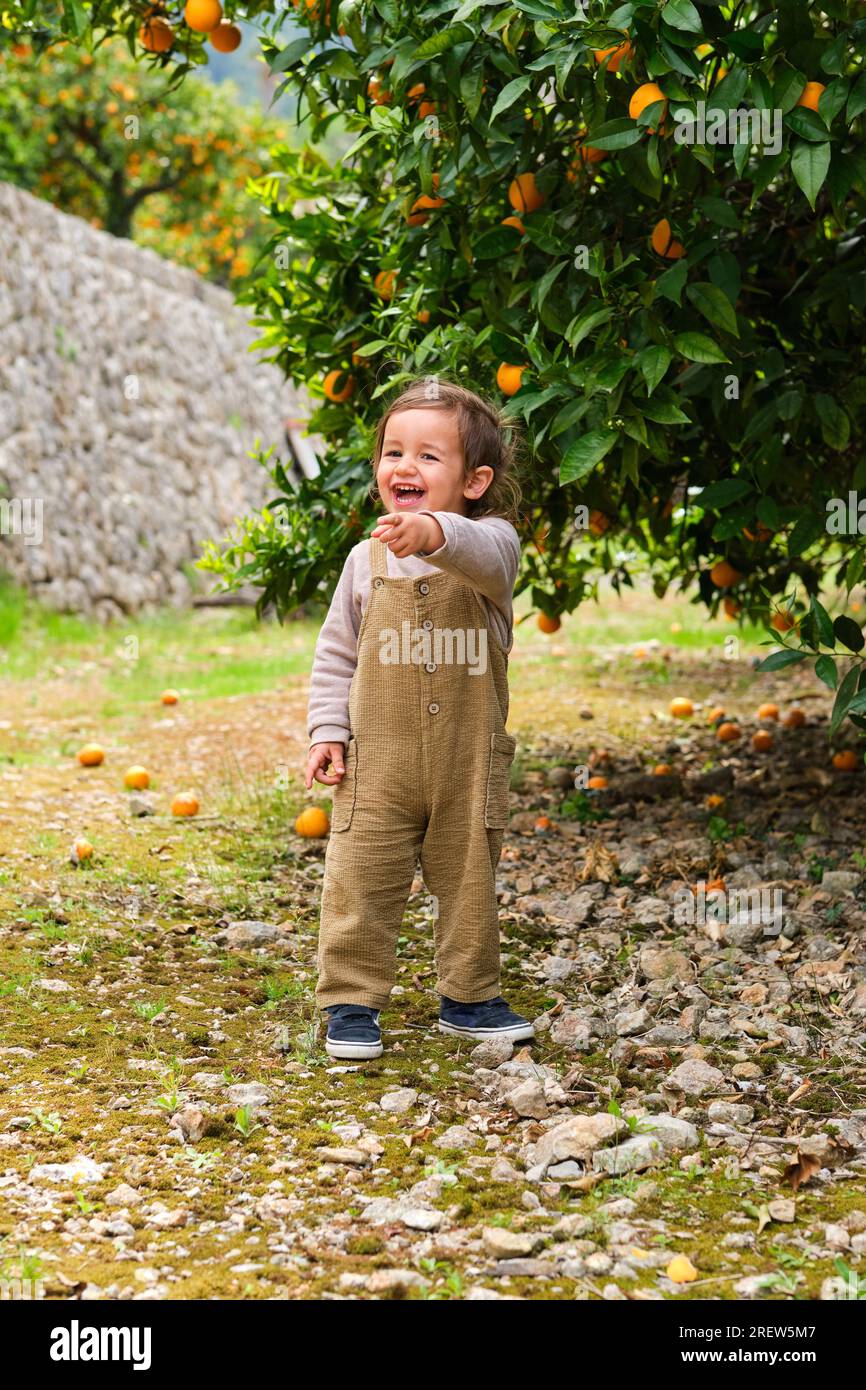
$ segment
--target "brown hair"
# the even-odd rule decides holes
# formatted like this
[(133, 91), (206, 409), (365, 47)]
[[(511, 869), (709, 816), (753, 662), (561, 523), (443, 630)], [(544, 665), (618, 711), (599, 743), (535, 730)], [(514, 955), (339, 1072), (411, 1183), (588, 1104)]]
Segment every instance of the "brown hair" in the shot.
[(391, 402), (379, 421), (376, 430), (372, 462), (374, 481), (370, 491), (371, 497), (379, 497), (375, 476), (381, 456), (387, 424), (394, 414), (411, 409), (439, 408), (455, 412), (464, 458), (464, 476), (468, 478), (480, 466), (493, 468), (493, 480), (478, 499), (467, 499), (467, 514), (474, 517), (499, 515), (515, 524), (519, 519), (521, 492), (516, 473), (516, 425), (505, 418), (496, 406), (462, 386), (431, 376), (413, 381)]

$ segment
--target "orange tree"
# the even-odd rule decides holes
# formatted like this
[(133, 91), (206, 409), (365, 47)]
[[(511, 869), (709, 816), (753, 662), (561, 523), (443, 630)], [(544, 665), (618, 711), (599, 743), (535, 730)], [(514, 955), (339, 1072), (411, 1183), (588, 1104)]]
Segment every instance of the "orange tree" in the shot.
[(115, 235), (128, 237), (223, 284), (247, 276), (267, 240), (269, 226), (245, 191), (248, 180), (260, 176), (269, 159), (268, 151), (282, 138), (283, 127), (257, 110), (240, 107), (231, 92), (192, 77), (169, 91), (171, 72), (137, 62), (119, 39), (88, 52), (67, 44), (39, 53), (28, 43), (0, 52), (0, 178), (14, 182)]
[[(305, 33), (282, 39), (282, 7), (265, 0), (246, 9), (260, 22), (268, 65), (297, 96), (312, 150), (279, 156), (263, 191), (274, 227), (268, 270), (249, 292), (267, 352), (322, 402), (312, 421), (328, 448), (321, 477), (294, 490), (277, 467), (273, 505), (204, 562), (228, 579), (255, 578), (282, 611), (329, 588), (366, 521), (370, 431), (385, 392), (413, 374), (451, 376), (502, 398), (527, 439), (524, 587), (551, 618), (591, 595), (601, 571), (627, 585), (636, 566), (649, 565), (658, 594), (673, 582), (693, 584), (710, 610), (773, 620), (793, 662), (812, 652), (827, 682), (837, 681), (834, 651), (860, 652), (864, 636), (852, 618), (833, 625), (817, 598), (822, 582), (838, 580), (848, 592), (864, 575), (863, 544), (857, 522), (834, 532), (826, 509), (866, 484), (863, 453), (866, 165), (863, 152), (866, 28), (857, 0), (831, 0), (819, 9), (794, 0), (694, 4), (691, 0), (517, 0), (503, 4), (466, 0), (304, 0), (295, 7)], [(337, 162), (319, 152), (335, 123), (351, 131), (351, 145)], [(107, 24), (104, 0), (79, 0), (76, 11)], [(836, 709), (860, 713), (848, 674)], [(158, 61), (183, 66), (187, 57), (174, 51)]]

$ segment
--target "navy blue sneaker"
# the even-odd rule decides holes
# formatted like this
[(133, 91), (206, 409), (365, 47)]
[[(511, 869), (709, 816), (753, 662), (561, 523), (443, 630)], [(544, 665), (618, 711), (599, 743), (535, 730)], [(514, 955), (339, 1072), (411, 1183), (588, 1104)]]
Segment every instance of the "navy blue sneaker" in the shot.
[(482, 1040), (498, 1037), (502, 1037), (515, 1042), (534, 1038), (534, 1027), (532, 1023), (513, 1012), (502, 997), (476, 1003), (462, 1003), (440, 995), (439, 1030), (445, 1033)]
[(383, 1054), (383, 1048), (378, 1020), (380, 1011), (359, 1004), (343, 1004), (329, 1007), (326, 1011), (329, 1016), (325, 1046), (327, 1053), (334, 1058), (361, 1060), (377, 1058)]

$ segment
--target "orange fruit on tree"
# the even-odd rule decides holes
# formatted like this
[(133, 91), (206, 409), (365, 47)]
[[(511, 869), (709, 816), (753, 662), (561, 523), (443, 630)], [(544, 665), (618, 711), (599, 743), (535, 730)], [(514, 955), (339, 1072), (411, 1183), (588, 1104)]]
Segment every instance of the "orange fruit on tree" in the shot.
[(738, 582), (742, 576), (727, 560), (720, 560), (715, 563), (710, 571), (710, 578), (715, 586), (721, 588), (727, 588)]
[(692, 716), (694, 712), (693, 702), (687, 697), (675, 697), (670, 704), (670, 714), (675, 717), (680, 718), (686, 718)]
[(608, 779), (602, 775), (594, 775), (589, 778), (587, 782), (587, 788), (595, 790), (604, 789), (608, 787)]
[(507, 396), (512, 396), (520, 389), (522, 376), (526, 368), (522, 366), (501, 363), (497, 371), (497, 384), (500, 390)]
[(396, 277), (396, 271), (392, 269), (390, 270), (382, 270), (378, 272), (374, 279), (374, 287), (381, 297), (388, 302), (393, 296)]
[(673, 238), (669, 221), (665, 217), (655, 225), (651, 237), (651, 244), (654, 251), (662, 257), (672, 259), (680, 259), (685, 253), (685, 249), (682, 243)]
[(410, 211), (406, 218), (407, 223), (412, 226), (421, 225), (427, 221), (431, 211), (439, 208), (444, 205), (445, 199), (422, 194), (414, 202)]
[(607, 151), (601, 149), (581, 142), (576, 146), (578, 158), (585, 164), (595, 164), (600, 162), (607, 158)]
[(757, 711), (757, 718), (764, 720), (769, 719), (778, 720), (780, 711), (778, 705), (772, 702), (761, 703)]
[(808, 81), (802, 93), (797, 102), (798, 106), (804, 107), (817, 113), (819, 99), (825, 88), (825, 84), (815, 81)]
[(417, 101), (423, 96), (426, 91), (425, 83), (419, 82), (407, 91), (407, 99), (413, 103)]
[(209, 33), (217, 28), (222, 19), (222, 7), (218, 0), (187, 0), (184, 10), (184, 19), (188, 27), (197, 33)]
[(305, 838), (322, 838), (328, 834), (330, 827), (329, 817), (321, 807), (310, 806), (300, 813), (295, 822), (295, 832)]
[(772, 538), (773, 534), (772, 530), (760, 522), (753, 533), (748, 527), (744, 527), (742, 534), (751, 541), (763, 543)]
[(729, 618), (733, 619), (740, 613), (741, 609), (740, 604), (730, 597), (726, 597), (723, 603), (723, 607), (726, 614)]
[(760, 752), (765, 752), (770, 750), (773, 745), (773, 734), (768, 730), (757, 730), (753, 735), (751, 742), (754, 750)]
[(416, 317), (417, 321), (424, 325), (426, 325), (430, 320), (431, 314), (429, 309), (423, 308), (417, 312)]
[(853, 771), (858, 767), (859, 761), (857, 754), (852, 750), (842, 750), (834, 754), (832, 760), (833, 765), (837, 770), (848, 771)]
[(537, 625), (543, 633), (550, 635), (558, 631), (561, 627), (561, 622), (560, 618), (543, 613), (539, 613), (537, 617)]
[(731, 721), (725, 721), (718, 726), (717, 731), (717, 738), (723, 742), (730, 742), (738, 740), (741, 736), (741, 730), (737, 724)]
[(633, 55), (632, 45), (627, 41), (626, 42), (599, 50), (592, 50), (595, 60), (599, 65), (608, 57), (608, 72), (616, 73), (623, 61), (628, 61)]
[(770, 621), (770, 626), (775, 630), (781, 633), (787, 632), (796, 626), (796, 621), (787, 610), (778, 609), (773, 614)]
[(602, 511), (598, 509), (594, 509), (589, 513), (588, 524), (588, 529), (593, 536), (599, 537), (607, 532), (610, 528), (612, 523), (610, 518)]
[(210, 33), (210, 43), (218, 51), (224, 53), (234, 52), (241, 45), (242, 37), (241, 31), (236, 24), (223, 20)]
[(791, 728), (798, 728), (803, 726), (806, 721), (806, 716), (802, 708), (794, 705), (785, 715), (782, 721), (785, 726)]
[[(353, 393), (355, 388), (355, 378), (340, 369), (335, 369), (327, 374), (323, 382), (323, 391), (327, 399), (335, 403), (341, 403), (347, 401)], [(337, 385), (342, 382), (342, 386)]]
[(162, 692), (161, 699), (162, 704), (167, 706), (177, 704), (180, 697), (178, 691), (171, 689), (167, 689)]
[(417, 111), (417, 115), (419, 119), (424, 120), (429, 116), (434, 114), (438, 111), (438, 107), (436, 103), (428, 100), (424, 100), (419, 103)]
[(368, 95), (375, 104), (388, 104), (391, 99), (391, 92), (384, 89), (380, 80), (375, 76), (371, 76), (367, 85), (367, 91)]
[(517, 175), (510, 185), (508, 191), (508, 197), (511, 204), (517, 213), (529, 213), (540, 209), (546, 201), (546, 195), (538, 189), (534, 173), (526, 172)]
[(170, 50), (174, 41), (174, 31), (171, 25), (165, 18), (158, 15), (153, 15), (142, 24), (138, 32), (139, 41), (145, 50), (154, 53), (164, 53)]
[[(629, 102), (629, 115), (633, 120), (637, 120), (643, 111), (649, 106), (659, 101), (664, 102), (663, 115), (667, 108), (667, 100), (657, 83), (650, 82), (641, 85), (633, 92)], [(653, 128), (648, 128), (650, 133), (654, 133)]]
[(150, 775), (144, 767), (139, 765), (134, 765), (127, 770), (124, 777), (124, 785), (131, 790), (144, 790), (149, 786), (150, 780)]
[(98, 766), (104, 761), (105, 753), (101, 745), (95, 743), (91, 743), (83, 746), (78, 752), (77, 757), (80, 764), (85, 767)]
[(171, 814), (177, 817), (193, 817), (199, 812), (199, 801), (193, 792), (187, 791), (175, 795), (171, 803)]
[(526, 229), (522, 221), (516, 216), (513, 215), (501, 220), (501, 225), (513, 227), (521, 233), (521, 235), (525, 235)]

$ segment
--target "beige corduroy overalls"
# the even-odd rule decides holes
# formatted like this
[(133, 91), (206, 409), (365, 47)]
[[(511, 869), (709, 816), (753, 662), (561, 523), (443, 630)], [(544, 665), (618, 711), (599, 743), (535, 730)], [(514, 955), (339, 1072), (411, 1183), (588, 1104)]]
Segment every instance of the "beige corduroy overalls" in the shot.
[[(500, 957), (495, 875), (509, 810), (509, 775), (517, 741), (504, 731), (508, 708), (507, 657), (490, 626), (482, 600), (469, 585), (442, 571), (415, 578), (388, 578), (385, 543), (371, 538), (371, 589), (358, 637), (357, 666), (348, 695), (351, 735), (346, 751), (344, 777), (335, 787), (322, 897), (316, 998), (320, 1007), (352, 1002), (380, 1010), (387, 1005), (396, 970), (396, 944), (419, 855), (425, 886), (437, 901), (434, 928), (438, 992), (461, 1002), (481, 1002), (500, 993)], [(396, 637), (401, 657), (411, 650), (425, 659), (393, 661)]]

